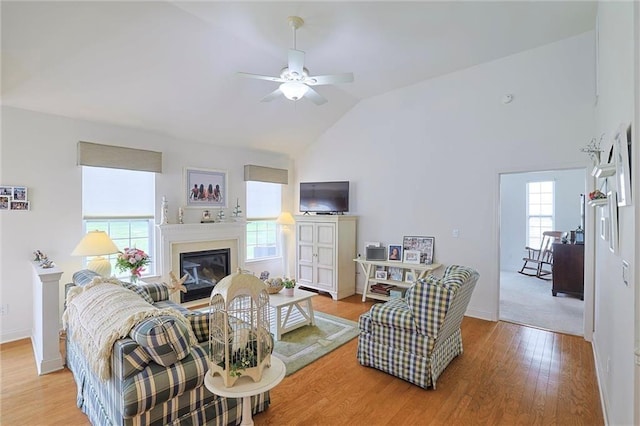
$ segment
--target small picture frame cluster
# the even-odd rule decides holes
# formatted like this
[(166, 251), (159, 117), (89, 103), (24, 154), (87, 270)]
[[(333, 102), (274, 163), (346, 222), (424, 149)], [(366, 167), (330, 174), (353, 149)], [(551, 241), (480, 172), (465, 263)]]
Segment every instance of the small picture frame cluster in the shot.
[(28, 200), (28, 194), (27, 187), (23, 186), (0, 186), (0, 210), (26, 211), (30, 210), (30, 203)]

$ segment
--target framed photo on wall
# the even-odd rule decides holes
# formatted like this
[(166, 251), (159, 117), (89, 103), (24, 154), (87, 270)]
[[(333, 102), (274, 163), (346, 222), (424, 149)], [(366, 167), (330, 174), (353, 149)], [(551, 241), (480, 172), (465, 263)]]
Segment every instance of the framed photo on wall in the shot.
[(219, 170), (212, 170), (188, 167), (184, 169), (184, 178), (185, 204), (187, 208), (214, 207), (227, 208), (228, 186), (227, 172)]
[(0, 210), (9, 210), (10, 203), (11, 201), (11, 197), (7, 196), (0, 195)]
[(435, 239), (434, 237), (414, 236), (405, 236), (403, 239), (403, 250), (418, 250), (420, 253), (420, 263), (427, 264), (432, 264), (434, 257), (434, 247)]
[(609, 191), (607, 194), (608, 203), (609, 223), (610, 227), (609, 234), (609, 248), (612, 253), (617, 253), (618, 249), (618, 208), (616, 192), (614, 191)]
[(630, 139), (630, 127), (622, 123), (614, 139), (614, 151), (616, 171), (616, 186), (618, 202), (618, 206), (628, 206), (632, 205), (631, 194), (630, 155), (629, 143)]

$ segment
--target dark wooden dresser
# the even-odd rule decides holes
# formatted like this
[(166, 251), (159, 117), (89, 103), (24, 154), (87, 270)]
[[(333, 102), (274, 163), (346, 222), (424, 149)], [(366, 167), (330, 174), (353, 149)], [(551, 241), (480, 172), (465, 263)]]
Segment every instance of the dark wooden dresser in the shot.
[(553, 278), (552, 295), (555, 296), (559, 293), (564, 293), (579, 296), (581, 300), (584, 300), (584, 245), (580, 244), (567, 244), (553, 243), (553, 264), (552, 268)]

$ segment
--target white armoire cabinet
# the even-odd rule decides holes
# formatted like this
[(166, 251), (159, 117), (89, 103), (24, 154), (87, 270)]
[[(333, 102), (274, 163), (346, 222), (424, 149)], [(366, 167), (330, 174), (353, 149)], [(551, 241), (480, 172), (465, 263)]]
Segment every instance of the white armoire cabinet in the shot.
[(356, 256), (356, 231), (357, 217), (346, 215), (300, 215), (295, 217), (296, 223), (296, 282), (301, 286), (329, 293), (334, 300), (340, 299), (355, 294), (356, 284), (356, 268), (353, 260)]

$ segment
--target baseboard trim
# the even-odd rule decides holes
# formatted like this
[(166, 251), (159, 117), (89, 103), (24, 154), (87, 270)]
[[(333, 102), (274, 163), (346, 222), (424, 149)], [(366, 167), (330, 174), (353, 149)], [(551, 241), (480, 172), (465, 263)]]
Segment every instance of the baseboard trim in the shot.
[(598, 356), (596, 348), (597, 346), (597, 335), (594, 331), (591, 343), (594, 360), (595, 369), (599, 392), (600, 392), (601, 408), (603, 412), (603, 417), (605, 426), (609, 426), (608, 416), (607, 401), (605, 389), (602, 384), (605, 376), (602, 373), (598, 360)]
[(7, 343), (19, 340), (26, 339), (31, 339), (31, 329), (26, 329), (22, 330), (18, 330), (6, 333), (0, 335), (0, 344)]

